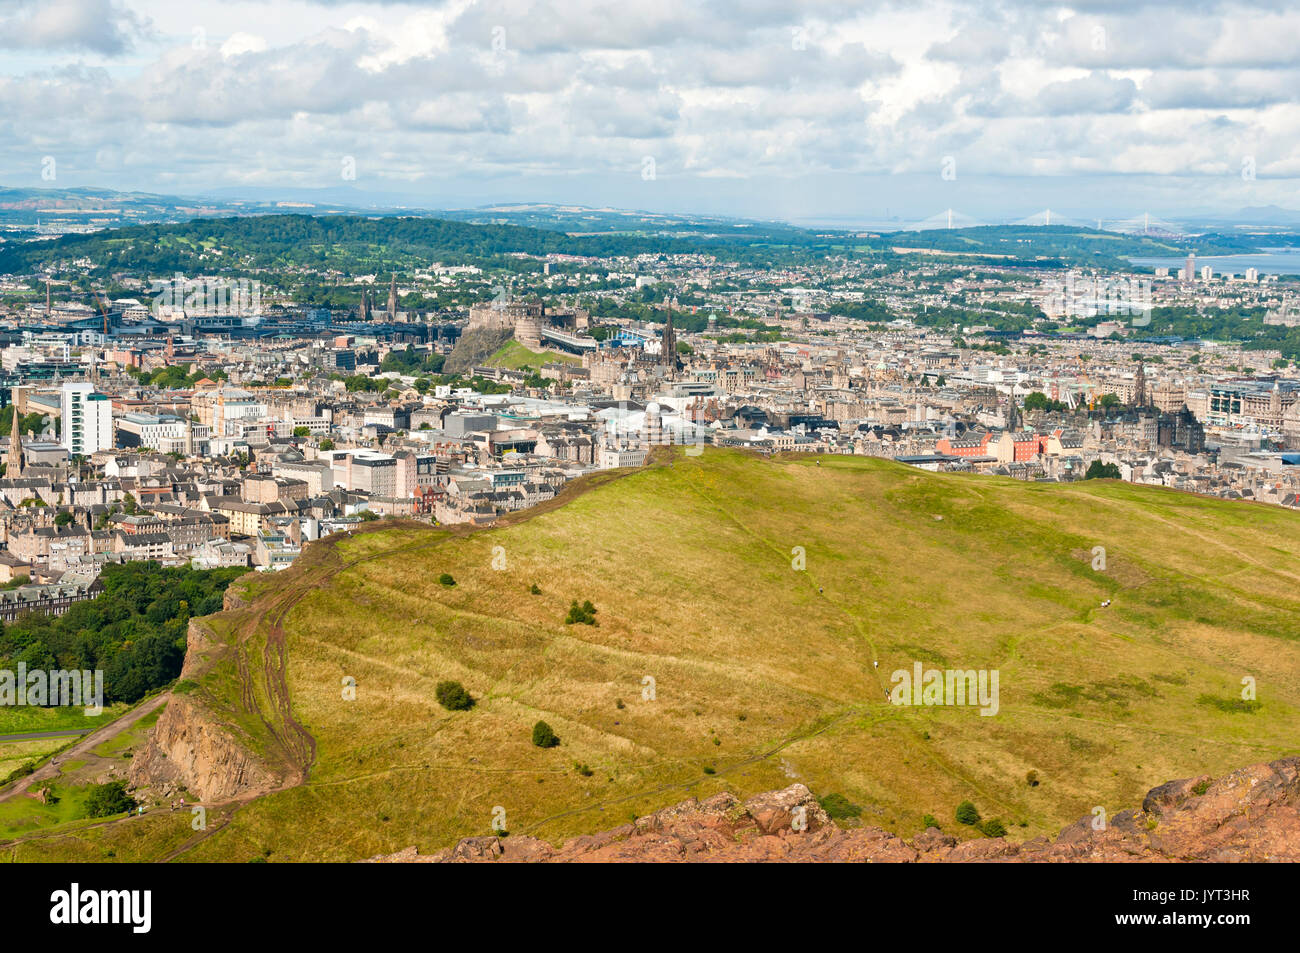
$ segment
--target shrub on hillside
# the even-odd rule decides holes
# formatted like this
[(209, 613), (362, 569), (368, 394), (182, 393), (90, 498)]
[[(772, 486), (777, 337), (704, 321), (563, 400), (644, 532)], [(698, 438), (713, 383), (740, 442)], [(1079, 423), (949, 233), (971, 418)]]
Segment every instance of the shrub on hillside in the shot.
[(956, 820), (961, 823), (967, 825), (977, 825), (980, 821), (980, 814), (972, 802), (968, 801), (963, 801), (958, 806), (955, 813)]
[(583, 602), (581, 606), (573, 599), (565, 620), (565, 624), (576, 624), (597, 625), (595, 618), (597, 610), (589, 600)]
[(441, 681), (436, 687), (435, 693), (437, 701), (446, 709), (456, 711), (467, 710), (474, 706), (474, 700), (465, 688), (457, 681)]
[(861, 808), (847, 799), (844, 795), (837, 793), (832, 793), (818, 799), (820, 805), (832, 819), (840, 819), (861, 817)]
[(532, 732), (532, 744), (541, 748), (551, 748), (559, 745), (559, 739), (555, 734), (550, 725), (543, 721), (539, 721), (534, 726)]
[(985, 821), (979, 825), (979, 829), (987, 836), (993, 838), (1006, 836), (1007, 831), (1004, 824), (1000, 819), (995, 818)]
[(439, 578), (439, 581), (441, 585), (449, 587), (455, 586), (456, 582), (451, 574), (447, 573), (442, 573)]

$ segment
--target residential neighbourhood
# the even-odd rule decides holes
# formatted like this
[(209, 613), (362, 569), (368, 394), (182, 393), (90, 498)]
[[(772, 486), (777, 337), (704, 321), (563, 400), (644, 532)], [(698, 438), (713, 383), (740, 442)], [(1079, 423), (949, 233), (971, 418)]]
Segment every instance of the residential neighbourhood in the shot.
[[(322, 312), (275, 301), (266, 311), (215, 324), (173, 308), (160, 318), (136, 300), (116, 300), (98, 317), (52, 301), (11, 310), (0, 332), (4, 447), (0, 500), (0, 554), (7, 583), (51, 586), (94, 577), (105, 563), (129, 560), (281, 570), (312, 540), (379, 517), (480, 525), (554, 497), (568, 481), (594, 470), (641, 466), (658, 445), (877, 456), (921, 467), (1049, 481), (1080, 480), (1098, 463), (1125, 481), (1300, 508), (1300, 376), (1282, 355), (1204, 340), (1131, 337), (1140, 320), (1113, 321), (1076, 299), (1063, 305), (1050, 277), (1021, 274), (982, 278), (937, 265), (890, 273), (834, 261), (774, 275), (719, 266), (698, 255), (611, 261), (597, 303), (618, 305), (647, 287), (665, 293), (652, 321), (591, 317), (586, 295), (547, 307), (548, 284), (461, 312), (398, 311), (396, 289), (390, 311)], [(1286, 321), (1293, 312), (1294, 283), (1248, 276), (1206, 277), (1188, 267), (1178, 274), (1157, 273), (1147, 307), (1258, 306)], [(915, 317), (958, 300), (968, 307), (1039, 315), (1016, 333), (985, 327), (931, 328)], [(458, 376), (438, 373), (465, 335), (494, 331), (532, 362), (510, 367), (483, 353)], [(848, 309), (868, 294), (883, 298), (899, 317), (865, 324)], [(769, 330), (717, 334), (720, 314), (749, 317)], [(710, 294), (722, 282), (755, 290)], [(1082, 324), (1063, 333), (1050, 317)]]

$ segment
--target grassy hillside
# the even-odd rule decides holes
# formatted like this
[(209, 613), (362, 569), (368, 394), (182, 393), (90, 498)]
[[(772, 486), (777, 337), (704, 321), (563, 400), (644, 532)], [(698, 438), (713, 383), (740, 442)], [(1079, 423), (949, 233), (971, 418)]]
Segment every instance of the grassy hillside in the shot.
[[(504, 808), (509, 831), (553, 838), (611, 827), (638, 813), (726, 788), (743, 795), (802, 780), (818, 794), (839, 793), (863, 808), (862, 821), (911, 836), (927, 812), (961, 835), (953, 809), (967, 798), (1022, 838), (1052, 831), (1100, 806), (1117, 812), (1166, 779), (1222, 771), (1296, 751), (1300, 681), (1300, 517), (1288, 511), (1100, 481), (1066, 487), (922, 472), (884, 461), (854, 458), (761, 460), (735, 452), (707, 451), (702, 457), (671, 456), (642, 472), (601, 474), (563, 504), (478, 534), (398, 526), (311, 547), (293, 571), (253, 581), (254, 606), (215, 617), (219, 631), (252, 633), (244, 653), (257, 694), (274, 693), (264, 628), (283, 616), (292, 712), (316, 740), (316, 760), (306, 784), (243, 805), (228, 823), (178, 854), (192, 860), (357, 859), (415, 844), (429, 851), (465, 835), (490, 833), (493, 808)], [(14, 858), (156, 856), (188, 840), (188, 816), (146, 818), (16, 845)], [(983, 718), (975, 708), (894, 706), (885, 698), (891, 671), (925, 666), (999, 670), (1000, 711)], [(239, 708), (237, 666), (225, 666), (199, 690), (232, 711)], [(443, 710), (433, 692), (444, 678), (461, 681), (478, 702), (468, 713)], [(571, 600), (594, 602), (599, 626), (563, 623)], [(531, 746), (531, 727), (548, 721), (563, 742), (550, 750)], [(1239, 705), (1242, 676), (1257, 679), (1259, 705)], [(1106, 547), (1106, 571), (1092, 570), (1093, 547)], [(806, 551), (806, 571), (792, 569), (793, 548)], [(355, 677), (356, 700), (344, 700), (340, 685)], [(643, 698), (644, 677), (655, 679), (655, 700)]]
[(528, 367), (534, 370), (540, 369), (543, 364), (554, 363), (581, 364), (581, 359), (576, 356), (553, 351), (533, 351), (513, 339), (508, 341), (484, 362), (489, 366), (518, 370)]

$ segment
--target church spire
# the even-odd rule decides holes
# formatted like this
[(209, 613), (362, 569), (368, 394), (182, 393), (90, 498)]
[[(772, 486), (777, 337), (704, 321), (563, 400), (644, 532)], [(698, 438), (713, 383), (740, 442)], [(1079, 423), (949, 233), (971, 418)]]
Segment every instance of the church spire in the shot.
[(13, 415), (8, 453), (6, 459), (6, 479), (18, 479), (22, 474), (24, 467), (21, 433), (21, 420), (17, 403), (13, 407)]

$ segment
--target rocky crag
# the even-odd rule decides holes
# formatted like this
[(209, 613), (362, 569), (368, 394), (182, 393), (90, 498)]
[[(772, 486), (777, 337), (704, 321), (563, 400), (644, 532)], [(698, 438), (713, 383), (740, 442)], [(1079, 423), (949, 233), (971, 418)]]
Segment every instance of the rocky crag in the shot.
[(1107, 818), (1103, 826), (1092, 814), (1065, 828), (1053, 839), (1042, 837), (1021, 843), (998, 837), (963, 841), (932, 827), (908, 841), (876, 827), (841, 828), (834, 823), (805, 786), (799, 784), (741, 801), (726, 792), (701, 801), (691, 799), (613, 830), (572, 839), (558, 847), (528, 836), (466, 838), (450, 848), (426, 856), (411, 848), (370, 862), (825, 862), (1233, 862), (1300, 861), (1300, 757), (1289, 757), (1239, 770), (1215, 780), (1205, 776), (1170, 782), (1150, 790), (1139, 809), (1126, 810)]
[[(214, 803), (254, 797), (281, 787), (284, 782), (197, 697), (174, 691), (143, 747), (132, 760), (127, 783), (134, 790), (166, 798), (185, 792), (203, 802)], [(200, 619), (193, 619), (188, 628), (186, 657), (179, 684), (195, 679), (225, 648), (213, 641)], [(227, 590), (227, 608), (231, 598)]]

